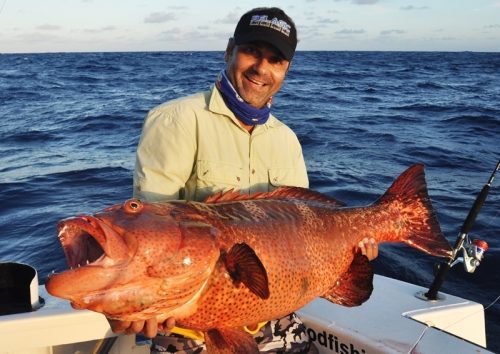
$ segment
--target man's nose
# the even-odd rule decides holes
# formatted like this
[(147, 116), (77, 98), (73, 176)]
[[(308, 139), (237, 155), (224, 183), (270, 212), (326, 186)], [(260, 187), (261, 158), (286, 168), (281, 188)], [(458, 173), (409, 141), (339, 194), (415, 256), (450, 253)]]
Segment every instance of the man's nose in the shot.
[(253, 66), (256, 72), (257, 72), (260, 74), (265, 73), (270, 69), (271, 65), (271, 63), (264, 57), (259, 57), (261, 58), (257, 58)]

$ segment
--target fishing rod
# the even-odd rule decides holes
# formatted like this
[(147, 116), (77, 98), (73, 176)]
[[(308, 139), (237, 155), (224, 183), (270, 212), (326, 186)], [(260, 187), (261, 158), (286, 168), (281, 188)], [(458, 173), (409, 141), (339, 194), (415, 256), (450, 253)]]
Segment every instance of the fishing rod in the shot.
[[(493, 172), (477, 197), (464, 222), (457, 237), (451, 256), (448, 262), (440, 265), (437, 273), (432, 284), (429, 289), (424, 295), (427, 300), (437, 300), (439, 291), (450, 268), (459, 262), (463, 262), (467, 272), (472, 273), (480, 263), (483, 257), (484, 253), (488, 248), (488, 244), (482, 240), (477, 240), (469, 241), (468, 234), (471, 229), (480, 210), (486, 199), (493, 181), (496, 173), (500, 168), (500, 159)], [(461, 250), (462, 252), (462, 257), (458, 257)]]

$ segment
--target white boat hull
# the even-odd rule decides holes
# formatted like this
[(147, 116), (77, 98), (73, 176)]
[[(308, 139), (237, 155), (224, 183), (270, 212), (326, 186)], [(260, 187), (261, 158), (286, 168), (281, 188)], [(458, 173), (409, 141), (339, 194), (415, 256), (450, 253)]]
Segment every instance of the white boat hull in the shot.
[(446, 294), (444, 300), (436, 302), (423, 301), (414, 295), (418, 292), (426, 292), (423, 288), (415, 285), (376, 275), (374, 279), (374, 290), (369, 300), (359, 307), (349, 308), (333, 304), (323, 299), (317, 299), (298, 311), (299, 315), (308, 327), (308, 333), (321, 353), (363, 354), (369, 353), (490, 353), (484, 348), (486, 344), (484, 310), (482, 305), (457, 297)]

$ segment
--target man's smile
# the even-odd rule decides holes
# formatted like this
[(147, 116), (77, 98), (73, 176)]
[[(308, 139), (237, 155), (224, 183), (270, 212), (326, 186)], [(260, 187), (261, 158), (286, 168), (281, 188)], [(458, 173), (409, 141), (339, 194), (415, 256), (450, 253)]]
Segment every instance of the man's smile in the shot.
[(251, 83), (258, 86), (263, 86), (267, 85), (267, 83), (256, 79), (246, 75), (243, 76)]

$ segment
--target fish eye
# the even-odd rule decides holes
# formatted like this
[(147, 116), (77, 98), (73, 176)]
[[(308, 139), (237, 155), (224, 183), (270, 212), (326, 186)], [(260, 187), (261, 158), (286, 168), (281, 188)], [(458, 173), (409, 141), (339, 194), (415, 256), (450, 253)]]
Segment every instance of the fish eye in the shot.
[(126, 201), (124, 204), (124, 208), (125, 212), (130, 213), (137, 213), (141, 211), (143, 207), (143, 205), (141, 201), (137, 199), (133, 199)]

